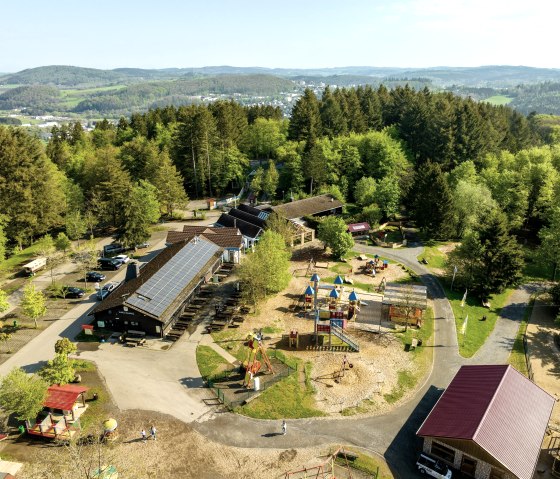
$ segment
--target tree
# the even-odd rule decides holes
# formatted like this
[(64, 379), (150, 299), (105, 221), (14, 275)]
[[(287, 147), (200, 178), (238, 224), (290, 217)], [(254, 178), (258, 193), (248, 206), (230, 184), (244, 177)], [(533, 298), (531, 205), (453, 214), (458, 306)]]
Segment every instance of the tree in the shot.
[(80, 271), (82, 271), (84, 276), (85, 286), (87, 289), (87, 273), (95, 267), (97, 263), (97, 249), (95, 241), (91, 239), (78, 247), (78, 251), (74, 252), (73, 259), (76, 263), (78, 263)]
[(457, 236), (462, 237), (478, 225), (482, 219), (491, 213), (497, 206), (496, 202), (492, 198), (490, 191), (485, 185), (474, 184), (461, 179), (456, 185), (453, 197), (453, 210), (455, 217), (455, 223), (457, 226)]
[(183, 178), (171, 161), (167, 152), (163, 152), (159, 158), (159, 165), (156, 170), (151, 182), (157, 189), (157, 198), (160, 204), (165, 210), (165, 211), (171, 218), (173, 215), (173, 210), (177, 208), (185, 208), (188, 202), (188, 197), (185, 192), (183, 185)]
[(5, 227), (8, 221), (8, 217), (4, 215), (0, 214), (0, 263), (1, 263), (5, 260), (6, 254), (6, 249), (7, 237), (5, 231)]
[(275, 212), (271, 213), (266, 220), (266, 229), (274, 232), (281, 236), (284, 240), (286, 247), (290, 247), (292, 243), (296, 229), (294, 224), (286, 219)]
[(334, 257), (341, 258), (354, 246), (354, 241), (350, 233), (347, 232), (347, 226), (341, 218), (334, 216), (328, 216), (319, 224), (318, 231), (318, 238), (325, 243), (325, 246), (330, 248)]
[(264, 171), (262, 167), (258, 167), (251, 181), (250, 186), (253, 193), (255, 197), (255, 200), (258, 200), (259, 195), (262, 190), (263, 192), (264, 180)]
[(439, 164), (433, 163), (428, 161), (419, 168), (416, 174), (416, 182), (411, 194), (414, 216), (419, 227), (426, 232), (429, 237), (436, 238), (446, 239), (452, 236), (454, 230), (453, 203), (453, 199), (446, 180)]
[(125, 247), (133, 247), (137, 244), (147, 241), (150, 237), (150, 225), (158, 221), (160, 214), (160, 206), (157, 197), (156, 188), (148, 182), (144, 180), (140, 180), (137, 185), (133, 186), (131, 190), (127, 201), (125, 205), (124, 216), (124, 225), (119, 235), (121, 241)]
[(7, 292), (1, 289), (0, 290), (0, 313), (2, 313), (6, 311), (10, 308), (10, 304), (8, 300), (8, 296)]
[(47, 384), (52, 385), (56, 384), (61, 385), (67, 384), (73, 381), (75, 376), (75, 371), (71, 363), (65, 354), (56, 354), (54, 360), (49, 360), (45, 366), (38, 371), (38, 374)]
[(286, 247), (284, 237), (273, 231), (267, 230), (261, 237), (253, 253), (248, 254), (244, 262), (240, 265), (239, 274), (246, 296), (250, 300), (256, 305), (269, 294), (281, 292), (289, 283), (291, 276), (289, 272), (290, 258), (290, 254)]
[(0, 407), (9, 414), (16, 414), (17, 419), (22, 420), (30, 420), (36, 417), (39, 412), (43, 409), (43, 404), (47, 396), (48, 384), (39, 377), (29, 375), (20, 368), (13, 368), (2, 380), (0, 384)]
[(362, 211), (360, 215), (361, 221), (367, 222), (371, 228), (375, 228), (379, 223), (383, 215), (381, 210), (378, 205), (374, 204), (370, 204), (372, 205), (365, 206)]
[(363, 177), (357, 181), (354, 190), (354, 197), (357, 204), (361, 206), (365, 206), (370, 204), (374, 202), (374, 200), (377, 184), (374, 178), (368, 177)]
[(316, 96), (311, 89), (306, 88), (302, 97), (298, 99), (292, 110), (292, 114), (288, 131), (290, 140), (303, 141), (307, 141), (312, 140), (320, 136), (321, 132), (321, 120), (319, 107), (319, 103)]
[(510, 235), (506, 217), (502, 212), (493, 211), (477, 228), (473, 233), (467, 235), (463, 243), (450, 253), (449, 263), (457, 266), (460, 277), (465, 286), (472, 290), (484, 300), (491, 294), (502, 292), (505, 288), (517, 284), (521, 278), (524, 264), (522, 249), (518, 244), (514, 236)]
[(2, 332), (0, 332), (0, 344), (4, 342), (6, 342), (10, 340), (12, 336), (13, 335), (8, 333)]
[(262, 187), (264, 192), (268, 197), (271, 201), (275, 196), (278, 185), (279, 179), (279, 175), (274, 162), (275, 161), (269, 160), (267, 170), (263, 178)]
[(55, 241), (55, 246), (57, 250), (66, 253), (66, 251), (70, 248), (72, 244), (70, 240), (66, 235), (64, 232), (60, 232), (57, 236), (56, 240)]
[(549, 224), (541, 229), (538, 235), (541, 242), (541, 244), (538, 250), (538, 257), (543, 263), (552, 265), (553, 269), (553, 275), (552, 280), (556, 282), (556, 276), (558, 265), (560, 265), (560, 207), (557, 206), (550, 209), (548, 217)]
[(77, 348), (76, 344), (71, 341), (67, 338), (63, 338), (56, 341), (54, 349), (56, 354), (65, 355), (63, 356), (67, 357), (71, 354), (76, 352)]
[(66, 214), (65, 221), (65, 228), (67, 237), (72, 240), (77, 240), (79, 246), (79, 241), (87, 231), (88, 226), (84, 218), (79, 210), (74, 210)]
[(46, 299), (42, 291), (36, 291), (34, 283), (28, 282), (24, 288), (21, 303), (22, 313), (33, 321), (36, 329), (38, 327), (37, 320), (46, 314), (47, 310), (46, 305)]
[(374, 201), (380, 208), (386, 218), (394, 217), (397, 214), (400, 202), (400, 194), (401, 192), (398, 179), (394, 175), (389, 175), (379, 181), (373, 197)]
[(282, 130), (282, 122), (263, 118), (257, 118), (253, 124), (249, 126), (247, 138), (248, 136), (248, 152), (253, 159), (270, 159), (275, 153), (278, 148), (287, 140)]

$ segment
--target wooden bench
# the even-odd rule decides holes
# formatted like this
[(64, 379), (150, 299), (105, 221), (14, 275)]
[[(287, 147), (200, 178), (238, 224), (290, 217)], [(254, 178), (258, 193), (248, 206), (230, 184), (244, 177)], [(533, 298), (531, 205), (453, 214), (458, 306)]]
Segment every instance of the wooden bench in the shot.
[(134, 347), (138, 346), (142, 346), (146, 343), (146, 339), (144, 338), (127, 337), (125, 340), (125, 345), (128, 346)]

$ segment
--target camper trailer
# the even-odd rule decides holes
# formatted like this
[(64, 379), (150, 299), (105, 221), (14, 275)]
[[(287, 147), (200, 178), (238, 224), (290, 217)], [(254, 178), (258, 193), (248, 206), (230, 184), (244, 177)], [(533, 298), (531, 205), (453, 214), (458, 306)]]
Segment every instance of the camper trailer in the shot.
[(32, 276), (36, 274), (36, 272), (40, 270), (45, 267), (47, 263), (47, 259), (43, 257), (40, 257), (28, 263), (23, 266), (23, 274), (26, 276)]

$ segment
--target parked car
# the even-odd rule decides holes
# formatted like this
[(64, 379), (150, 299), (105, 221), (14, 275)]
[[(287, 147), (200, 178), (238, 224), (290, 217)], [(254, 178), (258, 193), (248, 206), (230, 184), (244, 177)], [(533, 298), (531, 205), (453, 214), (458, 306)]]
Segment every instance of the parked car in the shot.
[(125, 251), (125, 249), (122, 244), (114, 243), (113, 244), (105, 245), (103, 248), (103, 257), (111, 257), (117, 254), (119, 254)]
[(56, 294), (57, 297), (70, 298), (82, 298), (85, 294), (85, 290), (81, 289), (82, 288), (67, 286), (63, 286)]
[(126, 264), (127, 263), (130, 261), (130, 257), (128, 255), (124, 254), (121, 254), (116, 256), (112, 259), (116, 259), (122, 261), (122, 263)]
[(118, 282), (107, 282), (102, 288), (98, 290), (97, 295), (97, 299), (102, 300), (106, 298), (120, 283)]
[(105, 275), (101, 273), (93, 271), (91, 271), (86, 273), (86, 280), (90, 282), (100, 282), (106, 279)]
[(99, 258), (98, 261), (98, 265), (100, 269), (105, 270), (117, 270), (122, 266), (123, 262), (117, 259), (113, 258)]
[(147, 248), (151, 245), (149, 244), (151, 243), (145, 242), (137, 244), (134, 246), (138, 249), (142, 249)]
[(441, 461), (430, 456), (426, 454), (422, 453), (419, 457), (416, 464), (420, 473), (425, 474), (440, 479), (451, 479), (452, 473), (448, 466)]

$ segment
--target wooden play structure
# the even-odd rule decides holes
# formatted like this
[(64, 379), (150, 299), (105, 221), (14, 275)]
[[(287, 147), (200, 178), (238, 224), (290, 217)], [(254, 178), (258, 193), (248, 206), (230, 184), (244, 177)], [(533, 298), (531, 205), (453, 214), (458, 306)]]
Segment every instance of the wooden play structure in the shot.
[(383, 270), (387, 269), (389, 264), (387, 260), (383, 260), (376, 254), (373, 259), (367, 260), (365, 264), (362, 267), (362, 272), (367, 275), (376, 276), (376, 274)]
[(243, 363), (245, 370), (245, 375), (243, 383), (244, 387), (249, 388), (253, 387), (253, 382), (255, 377), (259, 372), (264, 364), (266, 367), (269, 374), (274, 374), (274, 369), (266, 353), (266, 350), (262, 343), (262, 337), (260, 334), (250, 333), (247, 338), (247, 345), (249, 349), (247, 358)]
[(386, 283), (382, 304), (382, 315), (384, 319), (399, 324), (405, 324), (420, 327), (422, 323), (423, 312), (427, 309), (427, 287), (420, 285), (414, 285), (394, 283)]
[(80, 428), (79, 417), (84, 413), (87, 408), (84, 395), (90, 388), (82, 386), (68, 384), (63, 386), (57, 385), (50, 386), (47, 391), (47, 397), (44, 403), (43, 411), (40, 412), (34, 423), (26, 420), (26, 429), (28, 434), (55, 439), (71, 439)]
[[(351, 292), (347, 303), (342, 300), (343, 287), (344, 279), (339, 275), (335, 280), (335, 286), (330, 286), (322, 287), (320, 283), (320, 277), (315, 273), (311, 278), (314, 287), (308, 286), (313, 293), (314, 324), (315, 346), (322, 349), (333, 350), (347, 349), (355, 352), (359, 351), (359, 345), (351, 338), (345, 332), (347, 321), (354, 318), (359, 310), (358, 305), (358, 295), (353, 291)], [(318, 289), (330, 289), (324, 309), (319, 303), (318, 296)]]
[(356, 476), (352, 474), (352, 462), (358, 458), (358, 454), (345, 450), (343, 446), (332, 453), (324, 463), (314, 466), (302, 468), (294, 471), (286, 472), (284, 479), (330, 479), (343, 478), (351, 479)]

